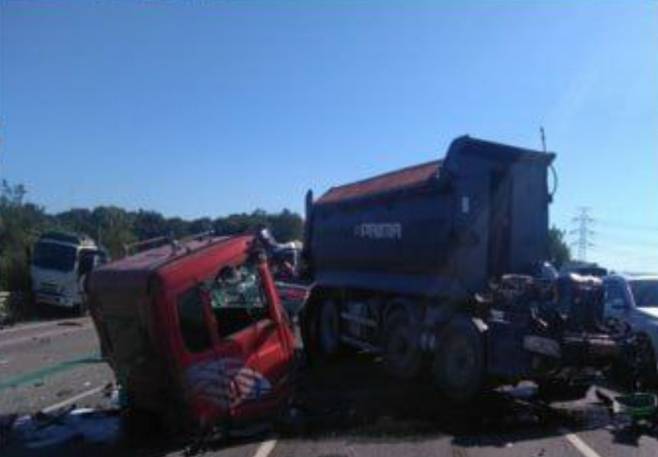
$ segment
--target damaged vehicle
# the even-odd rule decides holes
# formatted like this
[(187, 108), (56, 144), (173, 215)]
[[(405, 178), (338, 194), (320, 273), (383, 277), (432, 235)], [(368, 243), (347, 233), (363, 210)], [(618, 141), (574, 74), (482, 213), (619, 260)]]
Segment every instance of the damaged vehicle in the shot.
[(107, 264), (93, 273), (89, 284), (90, 310), (99, 335), (102, 351), (124, 391), (129, 413), (160, 418), (169, 429), (209, 431), (218, 424), (247, 422), (275, 412), (285, 403), (290, 391), (290, 375), (294, 360), (294, 337), (291, 325), (277, 293), (264, 250), (257, 238), (251, 235), (220, 237), (206, 236), (171, 242)]
[(609, 275), (603, 279), (605, 290), (604, 314), (606, 319), (618, 320), (627, 324), (638, 335), (642, 349), (646, 354), (644, 362), (639, 368), (647, 382), (647, 384), (654, 387), (658, 386), (658, 340), (658, 276), (641, 276), (629, 277), (618, 275)]
[(603, 290), (600, 279), (594, 282), (573, 276), (559, 277), (548, 264), (548, 209), (553, 197), (547, 182), (555, 155), (486, 141), (464, 136), (453, 141), (444, 159), (413, 166), (349, 184), (333, 187), (314, 202), (311, 191), (307, 194), (304, 252), (308, 278), (313, 285), (303, 313), (302, 330), (305, 348), (311, 360), (329, 360), (358, 351), (381, 355), (386, 370), (396, 377), (406, 379), (418, 378), (428, 368), (440, 395), (454, 402), (468, 402), (485, 388), (534, 379), (543, 391), (563, 389), (578, 384), (577, 395), (585, 394), (589, 372), (612, 363), (623, 351), (628, 333), (602, 327), (589, 310), (601, 308)]

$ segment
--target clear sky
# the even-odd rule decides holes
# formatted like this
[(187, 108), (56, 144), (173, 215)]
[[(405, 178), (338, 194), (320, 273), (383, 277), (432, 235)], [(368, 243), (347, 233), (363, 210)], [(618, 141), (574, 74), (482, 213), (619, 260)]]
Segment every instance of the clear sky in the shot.
[(47, 2), (0, 0), (0, 138), (0, 177), (28, 186), (30, 199), (53, 211), (106, 204), (158, 210), (168, 216), (215, 216), (261, 208), (275, 212), (285, 207), (302, 212), (304, 192), (310, 187), (321, 193), (330, 186), (442, 156), (452, 138), (464, 134), (539, 149), (539, 125), (546, 128), (548, 148), (558, 153), (559, 190), (551, 210), (552, 223), (569, 230), (577, 207), (587, 205), (598, 222), (590, 258), (623, 269), (658, 270), (658, 2), (624, 2), (417, 1), (324, 1), (320, 0), (179, 2), (167, 1), (57, 1)]

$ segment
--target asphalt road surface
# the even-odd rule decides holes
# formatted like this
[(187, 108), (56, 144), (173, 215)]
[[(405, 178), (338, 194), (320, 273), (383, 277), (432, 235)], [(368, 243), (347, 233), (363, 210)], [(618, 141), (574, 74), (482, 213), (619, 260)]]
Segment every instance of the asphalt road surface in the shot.
[[(610, 417), (605, 406), (598, 403), (592, 391), (586, 399), (574, 402), (556, 403), (547, 408), (519, 399), (514, 400), (498, 394), (488, 396), (472, 406), (458, 408), (438, 403), (429, 385), (404, 383), (384, 377), (377, 361), (364, 359), (303, 372), (294, 407), (286, 420), (267, 431), (229, 439), (210, 446), (202, 455), (236, 457), (413, 457), (439, 456), (460, 457), (618, 457), (655, 457), (658, 453), (658, 434), (648, 430), (631, 430), (623, 422)], [(113, 407), (107, 393), (113, 380), (112, 371), (99, 359), (97, 338), (89, 318), (80, 318), (25, 324), (0, 330), (0, 417), (12, 413), (56, 412), (73, 404), (109, 412)], [(158, 433), (130, 439), (121, 439), (113, 446), (100, 446), (77, 440), (53, 447), (29, 448), (14, 440), (0, 449), (1, 456), (95, 455), (157, 456), (182, 455), (186, 446)]]

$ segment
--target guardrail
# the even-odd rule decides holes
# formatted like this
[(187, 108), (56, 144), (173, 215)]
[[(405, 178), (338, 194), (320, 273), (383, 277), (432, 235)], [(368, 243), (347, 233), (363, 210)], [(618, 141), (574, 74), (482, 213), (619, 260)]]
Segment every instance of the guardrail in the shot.
[(0, 314), (4, 314), (6, 311), (10, 296), (10, 292), (0, 292)]
[(24, 293), (20, 292), (16, 292), (0, 291), (0, 317), (5, 316), (16, 313), (24, 299)]

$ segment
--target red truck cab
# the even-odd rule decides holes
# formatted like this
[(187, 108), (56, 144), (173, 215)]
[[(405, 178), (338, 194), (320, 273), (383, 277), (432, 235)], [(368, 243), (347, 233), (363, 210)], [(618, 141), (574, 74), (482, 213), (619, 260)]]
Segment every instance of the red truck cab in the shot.
[(286, 399), (290, 386), (289, 379), (294, 358), (294, 333), (279, 297), (263, 251), (254, 237), (246, 235), (231, 237), (212, 237), (172, 243), (109, 263), (93, 273), (89, 285), (90, 310), (98, 332), (103, 354), (115, 372), (117, 380), (125, 390), (130, 409), (158, 414), (168, 424), (206, 430), (220, 424), (248, 421), (273, 412)]

